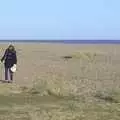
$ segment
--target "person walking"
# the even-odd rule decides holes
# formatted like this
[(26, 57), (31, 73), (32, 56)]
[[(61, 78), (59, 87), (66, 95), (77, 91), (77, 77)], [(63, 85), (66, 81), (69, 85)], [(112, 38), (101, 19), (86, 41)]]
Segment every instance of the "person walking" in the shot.
[(15, 47), (13, 45), (9, 45), (7, 49), (6, 49), (4, 54), (1, 60), (2, 64), (4, 60), (5, 75), (5, 79), (8, 83), (13, 81), (13, 74), (16, 70), (17, 59)]

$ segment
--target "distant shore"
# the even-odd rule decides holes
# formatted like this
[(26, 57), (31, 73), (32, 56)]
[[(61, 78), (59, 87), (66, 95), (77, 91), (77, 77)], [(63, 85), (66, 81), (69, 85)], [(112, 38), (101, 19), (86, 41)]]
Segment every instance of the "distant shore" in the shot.
[(71, 44), (120, 44), (120, 40), (0, 40), (0, 43), (12, 43), (10, 42), (15, 43), (13, 42), (18, 43), (56, 43)]

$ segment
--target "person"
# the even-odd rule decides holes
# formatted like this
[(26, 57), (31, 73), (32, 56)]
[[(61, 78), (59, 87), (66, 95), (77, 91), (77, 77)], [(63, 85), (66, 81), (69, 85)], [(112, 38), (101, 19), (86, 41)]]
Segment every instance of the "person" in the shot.
[(17, 63), (17, 59), (15, 47), (11, 44), (12, 45), (9, 45), (7, 49), (6, 49), (4, 54), (1, 60), (2, 63), (4, 60), (5, 74), (5, 80), (9, 82), (8, 83), (13, 81), (13, 71), (12, 73), (11, 69), (15, 64), (15, 67)]

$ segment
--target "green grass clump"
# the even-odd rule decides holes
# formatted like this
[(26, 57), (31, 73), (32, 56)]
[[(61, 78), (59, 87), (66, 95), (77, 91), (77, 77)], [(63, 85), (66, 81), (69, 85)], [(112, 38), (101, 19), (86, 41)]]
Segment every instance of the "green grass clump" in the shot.
[(80, 51), (82, 52), (75, 52), (72, 56), (72, 58), (74, 58), (78, 59), (92, 61), (96, 59), (94, 58), (98, 55), (97, 54), (96, 52), (86, 52)]

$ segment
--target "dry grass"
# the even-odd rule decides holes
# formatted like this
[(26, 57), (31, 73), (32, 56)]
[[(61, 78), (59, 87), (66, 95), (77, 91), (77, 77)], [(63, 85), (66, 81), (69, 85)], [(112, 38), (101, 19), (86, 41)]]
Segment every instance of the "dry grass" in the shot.
[[(120, 60), (119, 45), (75, 45), (53, 44), (16, 44), (16, 46), (18, 57), (18, 70), (15, 76), (15, 82), (12, 84), (0, 83), (0, 98), (1, 96), (0, 105), (1, 105), (0, 112), (0, 120), (119, 120), (120, 116), (120, 79)], [(0, 44), (1, 48), (5, 48), (7, 44)], [(3, 71), (3, 67), (1, 64), (1, 70)], [(3, 53), (3, 49), (1, 49), (1, 54)], [(3, 78), (3, 72), (0, 77)]]

